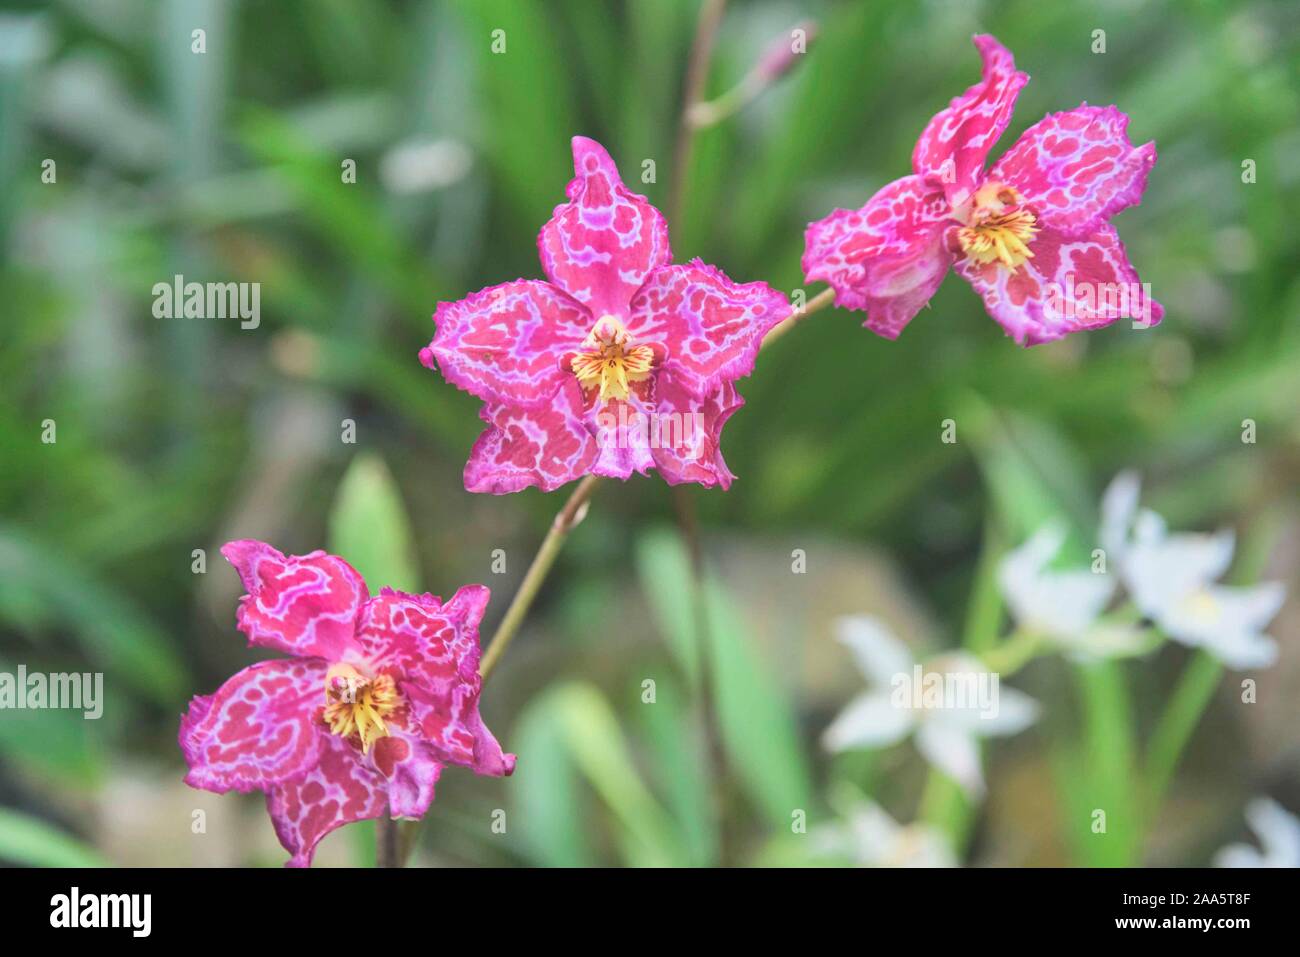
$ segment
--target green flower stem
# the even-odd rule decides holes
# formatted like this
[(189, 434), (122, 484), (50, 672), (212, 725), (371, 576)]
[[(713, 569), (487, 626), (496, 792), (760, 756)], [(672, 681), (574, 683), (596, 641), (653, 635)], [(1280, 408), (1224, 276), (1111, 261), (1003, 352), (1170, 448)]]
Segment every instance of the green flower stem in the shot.
[(593, 474), (582, 479), (554, 520), (507, 610), (486, 648), (480, 664), (480, 674), (485, 681), (514, 638), (570, 533), (585, 514), (585, 508), (600, 479)]
[(997, 646), (981, 654), (981, 659), (990, 672), (996, 673), (1003, 679), (1015, 674), (1031, 661), (1051, 650), (1052, 646), (1046, 635), (1040, 632), (1023, 630), (1015, 632)]
[(1146, 804), (1148, 817), (1153, 818), (1161, 804), (1183, 751), (1206, 710), (1224, 672), (1224, 667), (1212, 654), (1202, 649), (1196, 652), (1188, 663), (1148, 742), (1146, 785)]
[(761, 348), (766, 348), (789, 331), (803, 319), (834, 303), (835, 291), (829, 287), (805, 303), (803, 307), (793, 310), (790, 315), (769, 330), (762, 342)]
[[(1148, 741), (1145, 781), (1145, 808), (1148, 822), (1154, 821), (1183, 753), (1211, 700), (1225, 669), (1221, 662), (1204, 649), (1200, 649), (1189, 660)], [(1264, 570), (1281, 524), (1272, 509), (1256, 517), (1242, 543), (1231, 579), (1235, 584), (1242, 585), (1257, 580)]]
[(729, 90), (712, 100), (693, 104), (687, 115), (687, 120), (693, 129), (702, 130), (715, 126), (730, 118), (756, 99), (767, 86), (757, 74), (751, 73)]

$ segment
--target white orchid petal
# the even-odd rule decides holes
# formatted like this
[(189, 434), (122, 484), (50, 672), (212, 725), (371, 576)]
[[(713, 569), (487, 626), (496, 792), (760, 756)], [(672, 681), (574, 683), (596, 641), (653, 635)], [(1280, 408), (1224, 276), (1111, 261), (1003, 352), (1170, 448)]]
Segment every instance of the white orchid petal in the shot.
[(1285, 589), (1279, 583), (1266, 583), (1252, 587), (1206, 586), (1186, 596), (1183, 600), (1163, 609), (1156, 620), (1174, 639), (1191, 646), (1207, 648), (1232, 668), (1239, 669), (1270, 666), (1277, 658), (1277, 646), (1274, 640), (1263, 633), (1263, 629), (1276, 614), (1285, 598)]
[(910, 672), (914, 663), (914, 658), (909, 648), (900, 640), (877, 618), (870, 616), (852, 616), (839, 619), (836, 623), (837, 639), (849, 648), (859, 668), (867, 679), (874, 684), (888, 686), (896, 674)]
[(836, 752), (848, 749), (884, 747), (898, 742), (912, 729), (916, 717), (911, 709), (898, 707), (893, 704), (888, 693), (872, 691), (861, 695), (850, 702), (823, 734), (823, 744), (829, 751)]
[(966, 730), (951, 723), (928, 720), (921, 723), (916, 736), (917, 747), (929, 763), (957, 782), (969, 795), (977, 797), (984, 793), (984, 784), (980, 761), (979, 748), (975, 737)]
[[(1138, 538), (1124, 556), (1122, 571), (1124, 581), (1137, 605), (1146, 616), (1159, 617), (1192, 594), (1204, 588), (1219, 578), (1230, 565), (1234, 549), (1234, 536), (1227, 531), (1212, 535), (1194, 534), (1168, 535), (1140, 530)], [(1140, 516), (1139, 527), (1144, 524)]]
[(1038, 702), (1027, 694), (1012, 688), (1000, 686), (996, 711), (979, 717), (977, 721), (966, 726), (979, 737), (1010, 736), (1019, 733), (1035, 722), (1041, 713), (1041, 708)]
[(1090, 629), (1111, 598), (1116, 582), (1111, 576), (1094, 574), (1088, 571), (1051, 571), (1046, 567), (1058, 553), (1065, 539), (1065, 525), (1058, 521), (1044, 526), (1022, 546), (1009, 554), (999, 568), (999, 583), (1012, 614), (1019, 625), (1027, 629), (1046, 632), (1056, 638), (1067, 639), (1080, 635)]
[(1140, 493), (1140, 479), (1135, 471), (1123, 471), (1114, 478), (1103, 495), (1101, 506), (1101, 524), (1099, 536), (1101, 546), (1107, 553), (1108, 562), (1118, 562), (1127, 548), (1130, 530), (1137, 510)]
[(1264, 859), (1269, 862), (1269, 866), (1300, 867), (1300, 820), (1271, 799), (1261, 798), (1250, 802), (1245, 811), (1247, 822), (1259, 839), (1264, 851)]
[(848, 826), (853, 836), (855, 861), (871, 867), (881, 862), (898, 837), (902, 829), (892, 817), (873, 801), (865, 799), (854, 804), (848, 814)]
[(1266, 865), (1262, 856), (1255, 848), (1245, 844), (1234, 844), (1221, 849), (1214, 858), (1214, 866), (1222, 868), (1258, 868)]

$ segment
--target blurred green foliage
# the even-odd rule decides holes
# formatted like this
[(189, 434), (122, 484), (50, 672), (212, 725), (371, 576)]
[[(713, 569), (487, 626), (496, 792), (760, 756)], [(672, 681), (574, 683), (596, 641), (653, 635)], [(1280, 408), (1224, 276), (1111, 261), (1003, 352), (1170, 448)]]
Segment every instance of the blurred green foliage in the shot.
[[(0, 799), (86, 833), (76, 814), (133, 760), (182, 776), (174, 725), (190, 693), (206, 693), (250, 658), (232, 624), (238, 585), (215, 551), (227, 538), (262, 537), (293, 553), (332, 544), (378, 584), (451, 592), (468, 580), (492, 584), (496, 620), (560, 498), (531, 491), (500, 500), (467, 496), (459, 473), (479, 425), (476, 403), (418, 365), (435, 303), (517, 276), (540, 276), (534, 238), (570, 179), (569, 136), (600, 138), (632, 183), (652, 159), (656, 178), (637, 187), (664, 206), (697, 0), (409, 0), (61, 0), (1, 5), (0, 92), (0, 665), (106, 671), (109, 707), (99, 723), (58, 712), (0, 716)], [(678, 262), (699, 254), (739, 280), (797, 289), (804, 225), (906, 173), (913, 141), (929, 116), (979, 75), (971, 33), (994, 32), (1032, 76), (1001, 149), (1046, 111), (1113, 101), (1131, 115), (1134, 141), (1156, 140), (1160, 156), (1143, 203), (1117, 221), (1135, 265), (1169, 311), (1158, 330), (1112, 328), (1025, 352), (1006, 339), (967, 286), (952, 277), (896, 343), (870, 336), (847, 311), (818, 315), (763, 356), (723, 442), (738, 481), (730, 493), (692, 491), (706, 535), (739, 540), (780, 568), (789, 557), (771, 538), (883, 546), (938, 622), (939, 641), (981, 648), (1002, 623), (990, 563), (1051, 512), (1089, 534), (1101, 485), (1121, 466), (1144, 472), (1156, 505), (1178, 525), (1246, 524), (1291, 508), (1300, 460), (1299, 123), (1300, 9), (1286, 1), (879, 3), (755, 0), (731, 4), (719, 36), (707, 93), (718, 95), (740, 79), (774, 38), (811, 16), (820, 38), (791, 74), (730, 122), (699, 135), (672, 240)], [(791, 808), (825, 811), (820, 795), (839, 776), (869, 786), (883, 777), (869, 759), (828, 762), (815, 742), (829, 714), (803, 702), (790, 665), (756, 641), (747, 595), (713, 578), (694, 585), (662, 483), (640, 480), (602, 490), (547, 588), (533, 623), (484, 698), (489, 722), (521, 763), (509, 784), (443, 777), (426, 846), (445, 860), (496, 863), (739, 863), (760, 859), (767, 839), (788, 832)], [(1038, 785), (1070, 816), (1105, 805), (1124, 823), (1113, 841), (1073, 846), (1063, 827), (1041, 858), (1112, 865), (1144, 859), (1134, 779), (1138, 736), (1173, 682), (1171, 667), (1151, 663), (1073, 670), (1061, 694), (1069, 715), (1047, 725)], [(179, 273), (193, 280), (261, 282), (262, 323), (153, 318), (150, 289)], [(999, 861), (1019, 851), (979, 846), (975, 810), (942, 781), (907, 781), (877, 789), (907, 816), (912, 808)], [(80, 861), (87, 852), (21, 829), (5, 811), (0, 858)], [(521, 822), (497, 840), (482, 822), (505, 800)], [(698, 586), (710, 628), (703, 646), (690, 606)], [(830, 641), (809, 611), (799, 647)], [(937, 440), (945, 418), (958, 421), (958, 444)], [(645, 677), (655, 677), (656, 707), (639, 704)], [(510, 556), (506, 576), (489, 570), (494, 548)], [(1257, 422), (1258, 445), (1240, 442), (1243, 419)], [(356, 445), (340, 442), (342, 420), (356, 422)], [(1258, 182), (1242, 183), (1243, 161), (1254, 160)], [(195, 548), (214, 560), (195, 574)]]

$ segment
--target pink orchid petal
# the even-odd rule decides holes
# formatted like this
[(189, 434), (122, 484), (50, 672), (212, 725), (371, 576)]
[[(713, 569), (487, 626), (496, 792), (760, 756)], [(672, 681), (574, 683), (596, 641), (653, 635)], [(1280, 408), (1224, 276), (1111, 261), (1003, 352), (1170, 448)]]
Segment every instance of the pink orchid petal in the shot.
[(953, 203), (961, 202), (973, 189), (989, 152), (1008, 125), (1019, 92), (1030, 77), (1016, 70), (1012, 54), (993, 37), (986, 34), (973, 37), (983, 61), (982, 80), (952, 100), (949, 106), (933, 117), (917, 141), (913, 155), (913, 169), (916, 174), (942, 186)]
[[(997, 263), (980, 265), (963, 258), (955, 268), (982, 296), (989, 314), (1021, 345), (1033, 345), (1058, 339), (1072, 332), (1103, 327), (1121, 318), (1137, 319), (1156, 326), (1164, 315), (1163, 307), (1147, 295), (1115, 229), (1104, 223), (1088, 236), (1075, 239), (1046, 228), (1035, 237), (1030, 247), (1035, 256), (1013, 272)], [(1127, 299), (1108, 298), (1122, 291)]]
[(1004, 182), (1018, 189), (1044, 226), (1068, 236), (1085, 236), (1120, 210), (1139, 203), (1146, 186), (1148, 175), (1157, 158), (1153, 141), (1134, 148), (1126, 134), (1129, 117), (1115, 107), (1090, 107), (1085, 104), (1078, 109), (1049, 115), (1027, 130), (988, 172), (990, 181)]
[(397, 728), (390, 728), (390, 734), (376, 741), (369, 755), (370, 764), (386, 779), (388, 810), (393, 818), (421, 819), (428, 810), (434, 799), (436, 786), (444, 765), (437, 758), (435, 749), (417, 735)]
[(509, 774), (514, 768), (515, 756), (505, 754), (482, 720), (478, 708), (481, 687), (478, 626), (491, 593), (484, 585), (463, 586), (445, 605), (429, 594), (417, 596), (386, 589), (364, 608), (358, 637), (370, 664), (395, 676), (412, 713), (410, 730), (430, 746), (439, 762), (469, 767), (482, 774)]
[(237, 627), (247, 635), (249, 643), (299, 656), (314, 656), (338, 662), (352, 645), (356, 614), (369, 593), (361, 576), (343, 559), (318, 551), (302, 556), (286, 556), (269, 545), (255, 540), (239, 540), (227, 544), (220, 550), (238, 572), (248, 594), (241, 598), (237, 616)]
[(431, 367), (434, 360), (448, 382), (485, 400), (530, 406), (548, 401), (569, 374), (561, 366), (562, 357), (580, 345), (595, 321), (585, 307), (551, 284), (533, 280), (517, 280), (484, 289), (457, 302), (441, 302), (435, 315), (436, 335), (428, 348), (421, 351), (421, 361)]
[(592, 410), (587, 417), (588, 425), (595, 437), (598, 455), (591, 467), (592, 474), (623, 480), (636, 473), (646, 476), (655, 464), (649, 444), (649, 425), (653, 408), (643, 396), (655, 388), (651, 385), (622, 400), (608, 400), (602, 408)]
[(953, 259), (942, 237), (951, 220), (950, 207), (942, 191), (918, 176), (908, 176), (884, 186), (859, 210), (838, 210), (808, 227), (802, 264), (807, 282), (825, 281), (835, 289), (837, 306), (868, 311), (867, 327), (887, 338), (894, 338), (937, 291)]
[(245, 668), (226, 681), (214, 695), (195, 697), (181, 723), (178, 741), (190, 770), (184, 781), (191, 786), (221, 793), (234, 790), (244, 793), (274, 785), (304, 773), (316, 764), (326, 734), (315, 718), (323, 706), (327, 664), (317, 658), (268, 660)]
[(664, 265), (650, 274), (631, 302), (627, 329), (636, 341), (667, 344), (667, 353), (662, 369), (698, 395), (712, 394), (721, 383), (751, 374), (763, 336), (791, 312), (785, 297), (763, 282), (739, 284), (697, 258), (685, 265)]
[(319, 762), (302, 777), (267, 790), (267, 807), (280, 843), (292, 856), (285, 866), (306, 867), (310, 865), (317, 845), (324, 836), (342, 825), (361, 820), (382, 817), (386, 812), (388, 801), (388, 783), (380, 772), (361, 759), (360, 752), (337, 736), (325, 735)]
[(549, 491), (590, 473), (599, 451), (595, 439), (583, 422), (581, 391), (576, 377), (569, 376), (549, 404), (530, 409), (503, 405), (485, 405), (479, 416), (489, 425), (474, 445), (464, 471), (465, 486), (468, 491), (507, 494), (533, 485)]
[(667, 224), (660, 212), (642, 196), (631, 192), (624, 186), (614, 162), (599, 142), (583, 137), (572, 138), (575, 174), (566, 191), (570, 201), (557, 207), (552, 219), (541, 229), (538, 242), (541, 261), (547, 277), (562, 290), (588, 306), (596, 317), (607, 314), (624, 316), (631, 298), (652, 270), (671, 261)]
[(674, 377), (663, 375), (656, 382), (657, 440), (651, 443), (655, 466), (668, 484), (697, 483), (707, 487), (718, 485), (725, 491), (735, 478), (723, 459), (720, 447), (720, 434), (725, 423), (745, 402), (730, 382), (723, 382), (709, 395), (701, 397), (679, 384)]

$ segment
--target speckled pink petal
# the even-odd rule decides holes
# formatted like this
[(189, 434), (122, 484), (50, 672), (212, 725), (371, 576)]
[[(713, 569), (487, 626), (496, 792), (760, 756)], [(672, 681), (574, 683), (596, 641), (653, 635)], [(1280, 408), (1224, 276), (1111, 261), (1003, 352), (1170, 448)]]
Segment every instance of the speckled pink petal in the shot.
[(326, 834), (345, 824), (383, 816), (387, 811), (388, 782), (377, 770), (361, 759), (357, 750), (337, 736), (325, 735), (319, 762), (302, 777), (267, 790), (267, 807), (280, 842), (292, 856), (285, 866), (306, 867), (310, 865), (317, 845)]
[(445, 605), (433, 595), (411, 595), (387, 589), (367, 604), (362, 614), (360, 640), (372, 666), (394, 675), (412, 713), (407, 729), (429, 745), (440, 762), (469, 767), (482, 774), (509, 774), (514, 768), (515, 756), (506, 754), (481, 719), (478, 708), (481, 680), (478, 670), (480, 655), (478, 627), (490, 594), (484, 585), (463, 586)]
[(974, 189), (989, 152), (1008, 125), (1019, 92), (1028, 80), (1028, 75), (1016, 70), (1012, 54), (993, 37), (986, 34), (973, 37), (983, 61), (982, 80), (952, 100), (948, 107), (935, 115), (920, 136), (913, 152), (913, 171), (942, 187), (954, 203), (963, 201)]
[(530, 409), (503, 405), (485, 405), (479, 416), (489, 425), (474, 445), (464, 471), (465, 486), (468, 491), (507, 494), (531, 486), (550, 491), (589, 473), (598, 453), (596, 441), (583, 422), (580, 389), (576, 377), (568, 376), (549, 404)]
[(485, 400), (527, 406), (548, 402), (568, 373), (560, 367), (563, 356), (577, 348), (595, 321), (585, 307), (548, 282), (520, 280), (486, 288), (459, 301), (440, 303), (435, 315), (436, 335), (428, 348), (420, 351), (421, 362), (432, 368), (434, 360), (448, 382)]
[(696, 483), (706, 487), (719, 486), (725, 491), (735, 478), (723, 459), (720, 447), (720, 434), (725, 423), (743, 404), (743, 400), (730, 382), (721, 383), (709, 396), (701, 397), (677, 383), (673, 377), (665, 374), (656, 382), (657, 424), (651, 438), (651, 452), (658, 472), (668, 484)]
[(303, 556), (286, 556), (269, 545), (253, 540), (239, 540), (227, 544), (220, 550), (238, 572), (248, 594), (241, 598), (236, 624), (251, 643), (299, 656), (314, 656), (337, 662), (351, 645), (357, 611), (369, 594), (362, 577), (346, 561), (319, 550)]
[(375, 742), (366, 760), (386, 779), (388, 812), (394, 818), (420, 819), (426, 813), (434, 799), (436, 786), (444, 764), (438, 760), (436, 751), (416, 732), (390, 727), (391, 733)]
[(948, 270), (952, 256), (942, 238), (946, 227), (952, 223), (950, 207), (942, 191), (917, 176), (908, 176), (884, 186), (859, 210), (840, 210), (808, 226), (802, 266), (807, 282), (825, 281), (835, 289), (837, 306), (867, 311), (866, 327), (887, 338), (894, 338), (936, 292)]
[(609, 400), (600, 408), (591, 410), (587, 416), (588, 427), (594, 434), (597, 446), (597, 456), (591, 467), (592, 474), (623, 480), (636, 473), (646, 476), (655, 465), (648, 442), (649, 428), (653, 406), (649, 400), (655, 388), (652, 381), (642, 386), (631, 394), (627, 400)]
[(1043, 225), (1067, 236), (1085, 236), (1120, 210), (1139, 203), (1157, 156), (1154, 141), (1134, 148), (1125, 132), (1130, 118), (1115, 107), (1090, 107), (1085, 104), (1078, 109), (1049, 115), (1026, 131), (990, 170), (989, 180), (1007, 183), (1020, 191)]
[(643, 197), (625, 188), (613, 161), (599, 142), (583, 137), (572, 138), (575, 174), (566, 191), (570, 201), (557, 207), (552, 219), (541, 229), (538, 242), (541, 261), (547, 277), (561, 289), (588, 306), (597, 317), (608, 313), (622, 318), (633, 295), (652, 270), (671, 261), (667, 224), (660, 212)]
[(635, 341), (664, 344), (666, 351), (660, 371), (671, 373), (681, 385), (702, 396), (715, 392), (719, 384), (750, 374), (764, 335), (791, 313), (787, 298), (763, 282), (736, 284), (719, 270), (696, 259), (685, 265), (668, 265), (653, 271), (632, 300), (627, 328)]
[(1051, 230), (1042, 230), (1030, 245), (1035, 256), (1013, 272), (998, 263), (979, 266), (963, 258), (955, 268), (982, 296), (989, 314), (1021, 345), (1033, 345), (1058, 339), (1072, 332), (1103, 327), (1121, 318), (1157, 325), (1165, 313), (1162, 306), (1149, 297), (1129, 259), (1115, 229), (1103, 224), (1087, 237), (1073, 239)]
[(316, 658), (270, 660), (247, 667), (227, 680), (214, 695), (194, 697), (180, 725), (179, 743), (190, 770), (184, 781), (191, 786), (216, 792), (260, 790), (302, 774), (316, 764), (325, 734), (316, 719), (323, 706), (326, 663)]

